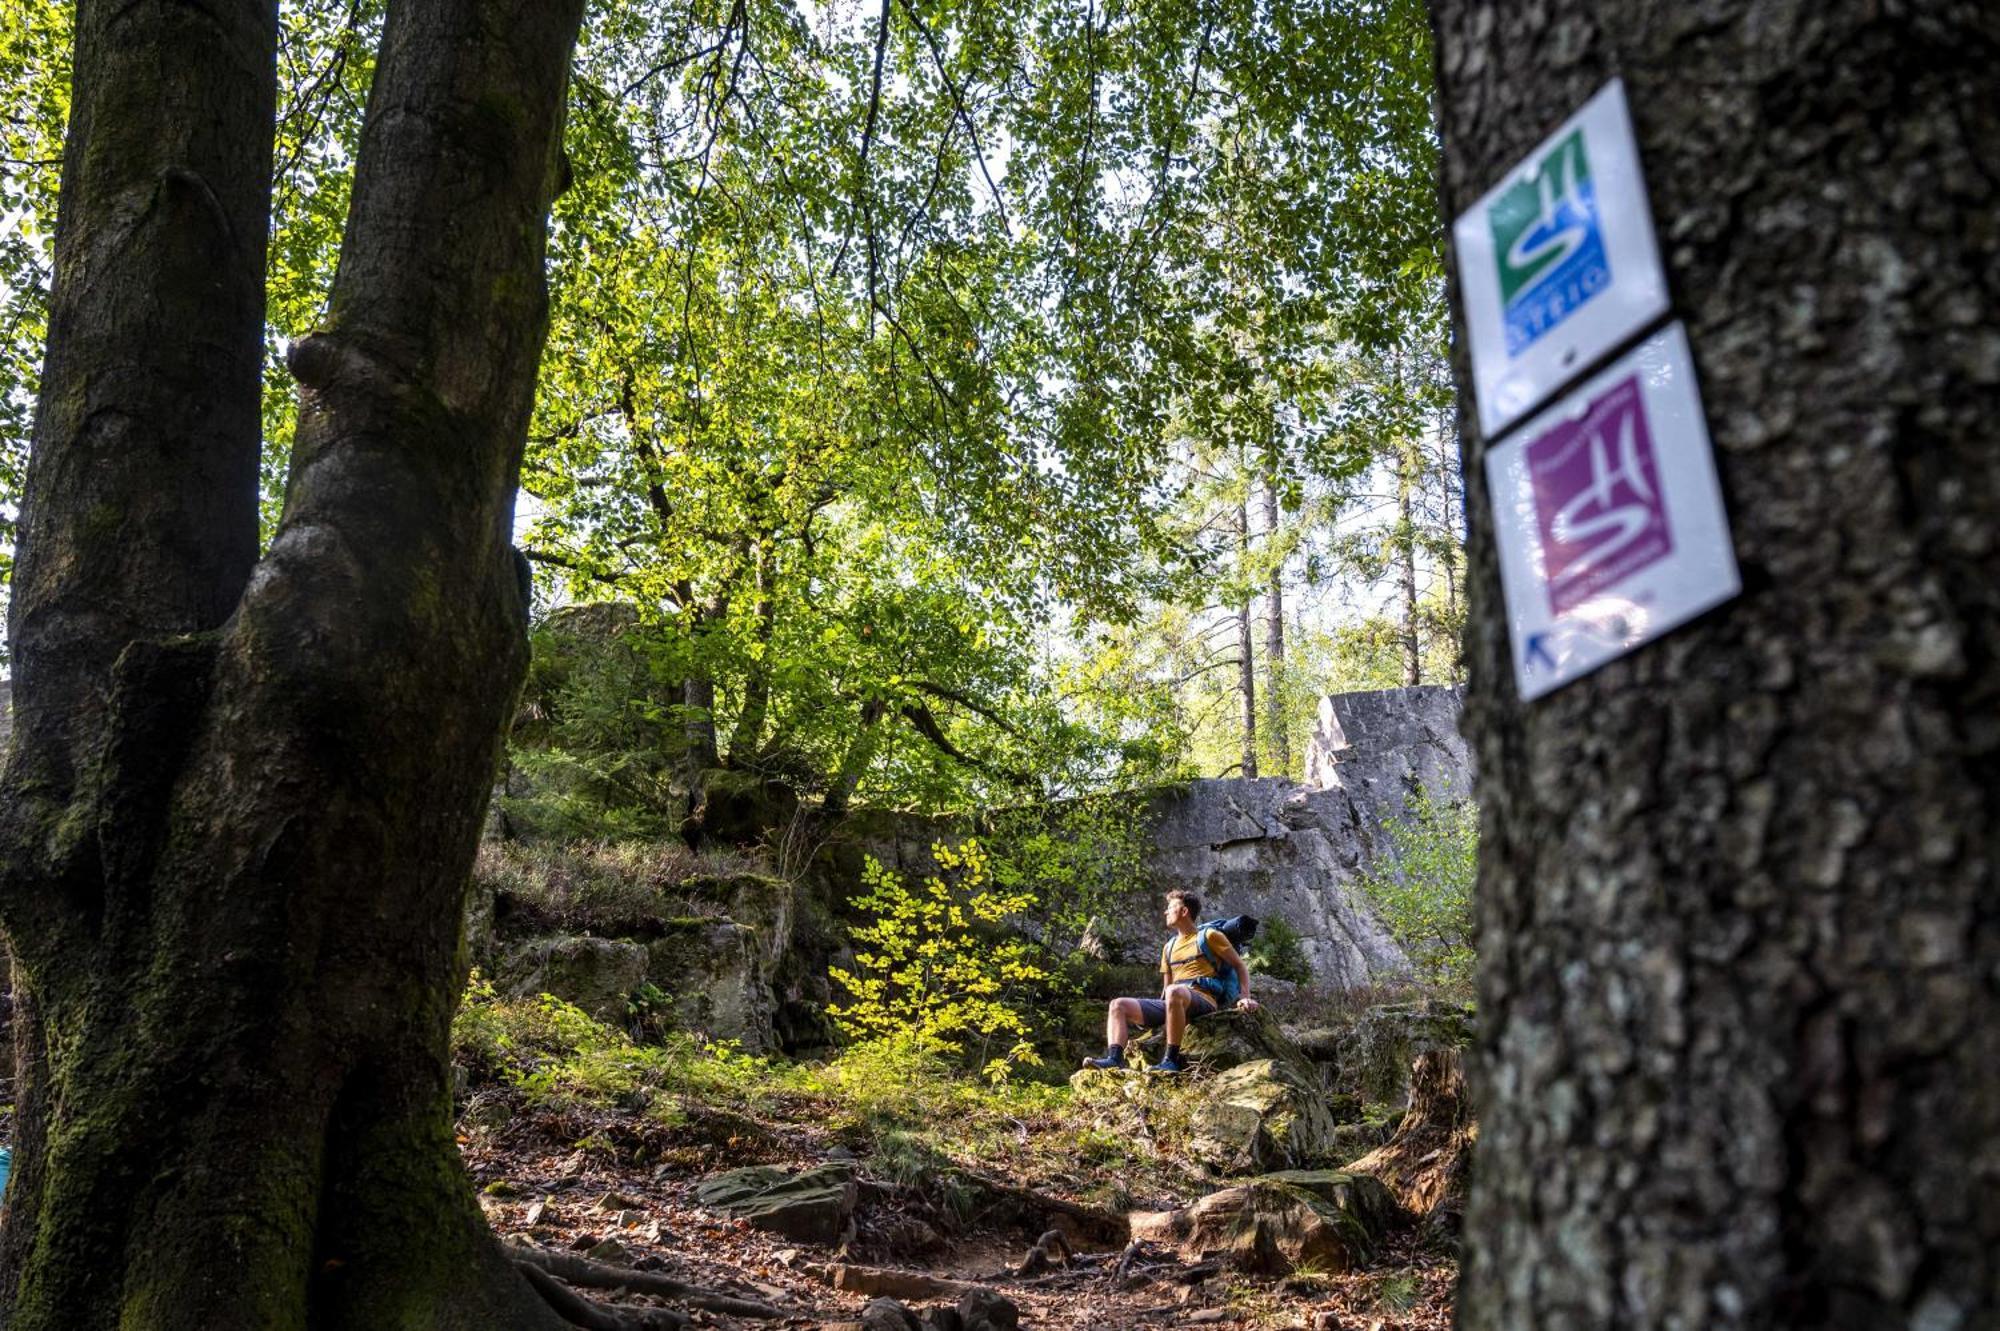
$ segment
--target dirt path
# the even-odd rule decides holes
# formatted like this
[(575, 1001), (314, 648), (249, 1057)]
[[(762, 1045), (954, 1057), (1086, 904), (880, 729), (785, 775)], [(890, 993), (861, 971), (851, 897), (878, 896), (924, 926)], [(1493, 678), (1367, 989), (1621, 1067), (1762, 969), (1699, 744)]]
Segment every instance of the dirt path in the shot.
[[(869, 1294), (836, 1288), (836, 1280), (863, 1287), (874, 1283), (865, 1272), (889, 1269), (990, 1286), (1018, 1304), (1023, 1327), (1106, 1330), (1208, 1325), (1311, 1329), (1318, 1314), (1332, 1313), (1339, 1331), (1447, 1331), (1455, 1269), (1451, 1260), (1421, 1249), (1410, 1235), (1394, 1235), (1369, 1270), (1342, 1275), (1278, 1280), (1221, 1272), (1187, 1284), (1185, 1266), (1165, 1261), (1122, 1286), (1113, 1279), (1116, 1250), (1081, 1244), (1087, 1266), (1025, 1279), (999, 1273), (1018, 1267), (1035, 1236), (978, 1223), (945, 1241), (932, 1214), (911, 1214), (885, 1189), (868, 1189), (858, 1216), (858, 1233), (845, 1253), (791, 1241), (708, 1212), (694, 1201), (695, 1186), (708, 1171), (747, 1162), (821, 1164), (825, 1152), (809, 1139), (793, 1143), (795, 1159), (731, 1140), (657, 1152), (665, 1159), (651, 1166), (620, 1167), (619, 1157), (635, 1153), (632, 1141), (615, 1142), (616, 1124), (607, 1120), (594, 1135), (571, 1114), (557, 1122), (522, 1120), (468, 1137), (461, 1146), (492, 1225), (503, 1236), (525, 1235), (545, 1247), (583, 1251), (613, 1239), (623, 1253), (598, 1250), (597, 1256), (778, 1306), (795, 1315), (774, 1324), (696, 1312), (695, 1326), (811, 1328), (858, 1319)], [(947, 1298), (915, 1296), (904, 1301), (918, 1311)], [(603, 1145), (584, 1150), (558, 1143), (596, 1140)]]

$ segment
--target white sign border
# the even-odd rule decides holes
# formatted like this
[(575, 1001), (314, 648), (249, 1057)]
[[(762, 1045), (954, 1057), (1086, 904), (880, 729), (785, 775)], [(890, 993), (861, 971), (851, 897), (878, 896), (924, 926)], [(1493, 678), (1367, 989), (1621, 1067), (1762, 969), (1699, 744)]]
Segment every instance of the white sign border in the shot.
[[(1544, 139), (1512, 170), (1454, 222), (1454, 241), (1481, 431), (1487, 439), (1495, 438), (1561, 388), (1564, 383), (1670, 309), (1669, 296), (1622, 79), (1616, 77)], [(1508, 356), (1496, 254), (1487, 213), (1504, 192), (1535, 173), (1533, 168), (1558, 142), (1579, 127), (1583, 127), (1611, 283), (1517, 357)]]
[[(1523, 702), (1530, 702), (1645, 645), (1740, 593), (1741, 581), (1686, 329), (1676, 320), (1602, 369), (1503, 442), (1488, 448), (1485, 461), (1515, 680)], [(1541, 571), (1542, 552), (1525, 456), (1529, 444), (1618, 380), (1637, 371), (1640, 377), (1647, 420), (1675, 547), (1671, 555), (1603, 591), (1630, 593), (1627, 604), (1651, 597), (1632, 617), (1600, 611), (1553, 613)]]

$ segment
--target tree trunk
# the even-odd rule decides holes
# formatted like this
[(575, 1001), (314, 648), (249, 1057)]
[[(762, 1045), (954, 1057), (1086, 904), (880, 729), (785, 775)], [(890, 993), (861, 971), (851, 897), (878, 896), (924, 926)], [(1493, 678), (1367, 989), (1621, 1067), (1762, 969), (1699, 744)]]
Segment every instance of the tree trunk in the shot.
[(823, 813), (832, 816), (844, 815), (849, 808), (853, 795), (872, 761), (881, 739), (880, 723), (886, 712), (886, 705), (880, 701), (871, 699), (860, 710), (859, 729), (850, 743), (822, 804)]
[(1671, 288), (1688, 327), (1746, 589), (1739, 600), (1530, 706), (1519, 702), (1510, 666), (1490, 507), (1465, 364), (1459, 362), (1470, 524), (1469, 726), (1481, 770), (1480, 995), (1484, 1098), (1460, 1320), (1465, 1328), (1966, 1328), (2000, 1325), (2000, 983), (2000, 540), (2000, 332), (2000, 10), (1968, 3), (1688, 6), (1573, 0), (1518, 7), (1435, 0), (1445, 215), (1463, 210), (1613, 73), (1626, 79)]
[(1419, 467), (1414, 450), (1408, 441), (1398, 441), (1397, 484), (1398, 520), (1395, 539), (1395, 551), (1401, 616), (1399, 640), (1402, 663), (1402, 684), (1412, 688), (1422, 682), (1422, 668), (1417, 575), (1415, 494)]
[[(1266, 632), (1265, 687), (1267, 726), (1271, 760), (1277, 776), (1292, 774), (1284, 693), (1285, 646), (1283, 580), (1283, 561), (1274, 555), (1266, 596)], [(1263, 512), (1267, 543), (1274, 551), (1279, 541), (1279, 504), (1276, 489), (1275, 467), (1267, 467), (1263, 480)]]
[[(1238, 677), (1242, 726), (1241, 769), (1243, 777), (1255, 779), (1258, 775), (1258, 758), (1253, 616), (1255, 598), (1247, 592), (1236, 611), (1239, 656)], [(1249, 551), (1249, 531), (1248, 498), (1238, 508), (1239, 568), (1247, 567)]]
[(731, 766), (740, 770), (757, 766), (768, 717), (771, 688), (771, 655), (776, 623), (777, 559), (773, 543), (767, 541), (758, 548), (755, 571), (757, 595), (754, 608), (757, 655), (748, 663), (743, 703), (731, 734), (728, 757)]
[(713, 678), (704, 667), (688, 678), (683, 684), (684, 733), (688, 746), (690, 768), (696, 773), (719, 766), (720, 761), (715, 717), (716, 693)]
[(257, 368), (272, 123), (272, 6), (82, 0), (50, 334), (12, 614), (19, 724), (0, 790), (0, 908), (40, 1030), (3, 1229), (12, 1328), (504, 1328), (560, 1325), (494, 1244), (469, 1191), (451, 1134), (448, 1035), (464, 891), (506, 717), (525, 667), (524, 613), (509, 545), (512, 500), (546, 318), (541, 254), (577, 0), (438, 0), (390, 5), (327, 326), (291, 353), (304, 393), (285, 513), (268, 554), (256, 565)]

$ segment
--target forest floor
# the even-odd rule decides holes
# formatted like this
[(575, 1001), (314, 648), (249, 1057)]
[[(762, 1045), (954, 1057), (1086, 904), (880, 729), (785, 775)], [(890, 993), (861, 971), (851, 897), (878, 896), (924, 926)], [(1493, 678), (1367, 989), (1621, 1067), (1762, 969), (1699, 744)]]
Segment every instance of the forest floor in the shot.
[[(1145, 1142), (1118, 1138), (1074, 1103), (1066, 1086), (992, 1087), (908, 1057), (846, 1058), (820, 1069), (786, 1065), (681, 1043), (664, 1048), (630, 1043), (606, 1027), (584, 1028), (580, 1014), (486, 1002), (460, 1023), (461, 1151), (495, 1231), (548, 1249), (571, 1250), (773, 1306), (788, 1316), (762, 1322), (695, 1310), (693, 1325), (809, 1327), (855, 1322), (874, 1293), (899, 1297), (914, 1310), (958, 1300), (958, 1281), (988, 1287), (1019, 1305), (1022, 1326), (1106, 1330), (1207, 1325), (1383, 1331), (1442, 1331), (1450, 1325), (1455, 1262), (1411, 1231), (1391, 1232), (1365, 1270), (1271, 1278), (1188, 1264), (1166, 1249), (1144, 1249), (1119, 1277), (1120, 1239), (1071, 1228), (1075, 1264), (1042, 1275), (1016, 1276), (1046, 1214), (1000, 1203), (966, 1180), (999, 1180), (1007, 1188), (1112, 1215), (1184, 1205), (1227, 1180), (1206, 1181), (1174, 1153), (1170, 1123)], [(710, 1172), (750, 1164), (810, 1166), (853, 1159), (862, 1182), (852, 1224), (839, 1247), (808, 1244), (752, 1228), (699, 1205), (694, 1190)]]

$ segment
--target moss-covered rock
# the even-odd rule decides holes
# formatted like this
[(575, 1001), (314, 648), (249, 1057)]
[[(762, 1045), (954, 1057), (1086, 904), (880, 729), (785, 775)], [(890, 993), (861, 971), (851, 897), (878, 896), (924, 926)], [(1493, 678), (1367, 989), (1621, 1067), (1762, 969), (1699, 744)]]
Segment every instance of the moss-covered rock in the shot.
[(697, 783), (698, 795), (683, 832), (690, 844), (748, 846), (766, 842), (772, 833), (787, 826), (800, 808), (795, 789), (756, 773), (719, 768), (702, 771)]
[(852, 1165), (835, 1162), (796, 1173), (778, 1166), (756, 1166), (725, 1171), (710, 1176), (697, 1187), (696, 1199), (702, 1206), (797, 1240), (830, 1245), (839, 1242), (859, 1195)]
[(531, 997), (545, 992), (573, 1004), (599, 1020), (621, 1025), (629, 1014), (630, 996), (645, 982), (649, 963), (646, 949), (632, 942), (581, 936), (565, 936), (529, 940), (506, 951), (496, 964), (495, 987), (507, 997)]
[(646, 980), (667, 996), (669, 1021), (675, 1028), (739, 1042), (749, 1051), (764, 1052), (772, 1046), (775, 1001), (770, 980), (771, 961), (760, 932), (735, 920), (715, 917), (662, 921), (662, 935), (646, 945)]
[(1396, 1212), (1394, 1200), (1378, 1181), (1367, 1176), (1319, 1170), (1272, 1173), (1214, 1193), (1179, 1211), (1132, 1215), (1132, 1237), (1175, 1244), (1189, 1257), (1217, 1253), (1242, 1271), (1281, 1276), (1302, 1268), (1335, 1274), (1367, 1263)]
[(1198, 1159), (1220, 1170), (1235, 1173), (1310, 1165), (1330, 1158), (1336, 1149), (1336, 1125), (1317, 1080), (1304, 1077), (1294, 1064), (1273, 1059), (1263, 1059), (1233, 1067), (1199, 1088), (1200, 1099), (1193, 1118), (1190, 1150)]
[[(1274, 1016), (1266, 1008), (1251, 1013), (1236, 1009), (1207, 1016), (1189, 1024), (1182, 1043), (1183, 1054), (1202, 1071), (1221, 1072), (1250, 1063), (1270, 1061), (1288, 1066), (1304, 1084), (1317, 1084), (1320, 1076), (1314, 1065), (1285, 1033)], [(1156, 1052), (1163, 1041), (1163, 1032), (1154, 1031), (1141, 1042), (1149, 1052)]]

